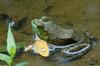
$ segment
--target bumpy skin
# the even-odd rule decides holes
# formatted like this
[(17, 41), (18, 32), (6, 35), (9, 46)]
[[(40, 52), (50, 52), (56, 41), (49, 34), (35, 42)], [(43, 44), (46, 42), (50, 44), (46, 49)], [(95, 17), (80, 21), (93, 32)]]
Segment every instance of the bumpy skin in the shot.
[[(63, 46), (64, 45), (58, 46), (59, 45), (54, 45), (54, 42), (52, 46), (51, 44), (51, 48), (50, 55), (54, 55), (54, 56), (50, 56), (50, 58), (53, 57), (51, 58), (56, 59), (54, 57), (58, 56), (56, 55), (57, 54), (61, 55), (61, 58), (63, 58), (61, 62), (72, 60), (83, 56), (84, 55), (91, 49), (93, 42), (94, 41), (92, 41), (90, 36), (86, 34), (82, 34), (81, 37), (78, 37), (82, 39), (77, 40), (79, 41), (78, 42), (74, 43), (68, 43), (69, 44), (69, 47), (67, 44), (65, 45)], [(43, 26), (45, 31), (47, 31), (48, 32), (50, 37), (52, 38), (50, 39), (57, 40), (55, 39), (60, 39), (61, 42), (61, 39), (68, 39), (66, 40), (73, 38), (74, 34), (73, 36), (74, 32), (74, 30), (72, 29), (67, 29), (63, 28), (59, 25), (58, 25), (54, 22), (51, 20), (50, 21), (47, 17), (43, 17), (39, 19), (35, 19), (34, 23), (35, 22), (38, 26)], [(79, 49), (79, 50), (75, 51), (71, 51), (75, 49)], [(84, 46), (80, 46), (78, 45), (83, 45), (86, 44), (84, 48)], [(50, 46), (49, 44), (49, 48), (50, 50)], [(76, 38), (75, 41), (77, 38), (77, 37), (74, 38)], [(66, 43), (67, 43), (67, 40), (66, 42), (65, 40)], [(70, 41), (72, 42), (72, 40)], [(59, 44), (58, 42), (57, 44)], [(78, 48), (82, 48), (80, 49)], [(53, 53), (57, 53), (55, 54)], [(58, 58), (57, 60), (59, 60)]]
[(56, 24), (54, 21), (47, 19), (47, 17), (43, 17), (39, 19), (36, 19), (37, 25), (40, 26), (44, 26), (44, 30), (48, 32), (49, 33), (51, 38), (56, 39), (67, 39), (72, 37), (74, 30), (72, 29), (65, 29), (61, 27), (61, 26)]

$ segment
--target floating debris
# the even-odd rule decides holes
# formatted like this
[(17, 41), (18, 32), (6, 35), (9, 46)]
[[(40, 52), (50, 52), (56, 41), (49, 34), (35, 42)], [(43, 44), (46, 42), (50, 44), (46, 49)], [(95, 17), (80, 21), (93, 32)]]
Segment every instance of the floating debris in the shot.
[(35, 41), (33, 45), (28, 45), (30, 46), (26, 47), (24, 51), (28, 51), (32, 49), (34, 52), (39, 54), (44, 57), (48, 57), (49, 55), (49, 48), (46, 41), (41, 39), (36, 35)]
[(49, 49), (46, 41), (45, 41), (41, 39), (40, 40), (36, 40), (34, 44), (34, 50), (35, 52), (40, 54), (40, 55), (45, 57), (49, 56)]

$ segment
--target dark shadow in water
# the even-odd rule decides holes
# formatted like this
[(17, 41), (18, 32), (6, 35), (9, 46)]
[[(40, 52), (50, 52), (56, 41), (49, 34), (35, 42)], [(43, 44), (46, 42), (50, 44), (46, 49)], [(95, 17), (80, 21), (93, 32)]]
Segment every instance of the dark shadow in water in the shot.
[(23, 17), (20, 19), (16, 21), (14, 21), (12, 17), (4, 13), (1, 13), (0, 16), (0, 20), (3, 20), (1, 21), (6, 22), (4, 23), (8, 26), (9, 23), (12, 22), (14, 23), (12, 27), (13, 30), (18, 30), (23, 28), (27, 25), (28, 19), (27, 17)]

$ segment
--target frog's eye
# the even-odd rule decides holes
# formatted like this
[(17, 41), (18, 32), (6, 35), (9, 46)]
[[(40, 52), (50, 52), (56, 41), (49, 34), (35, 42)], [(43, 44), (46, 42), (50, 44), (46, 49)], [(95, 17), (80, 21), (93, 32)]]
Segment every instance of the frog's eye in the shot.
[(49, 20), (49, 18), (45, 16), (41, 17), (41, 20), (44, 22), (48, 22)]

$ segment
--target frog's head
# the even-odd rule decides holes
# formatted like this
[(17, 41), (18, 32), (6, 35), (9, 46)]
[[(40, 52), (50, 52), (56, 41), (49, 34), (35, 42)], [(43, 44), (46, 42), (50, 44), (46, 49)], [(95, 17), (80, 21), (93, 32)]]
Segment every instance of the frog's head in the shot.
[(33, 30), (33, 31), (38, 33), (38, 28), (43, 28), (44, 26), (44, 22), (46, 22), (48, 18), (44, 16), (43, 17), (35, 19), (34, 18), (31, 22)]
[(47, 17), (45, 16), (43, 16), (40, 18), (32, 20), (32, 24), (33, 23), (39, 27), (43, 27), (45, 25), (43, 24), (47, 22), (51, 20)]
[(34, 19), (31, 21), (33, 32), (35, 32), (35, 34), (36, 34), (41, 38), (45, 40), (49, 39), (48, 38), (47, 34), (45, 34), (44, 26), (44, 22), (48, 21), (47, 20), (47, 17), (40, 17), (42, 18)]

